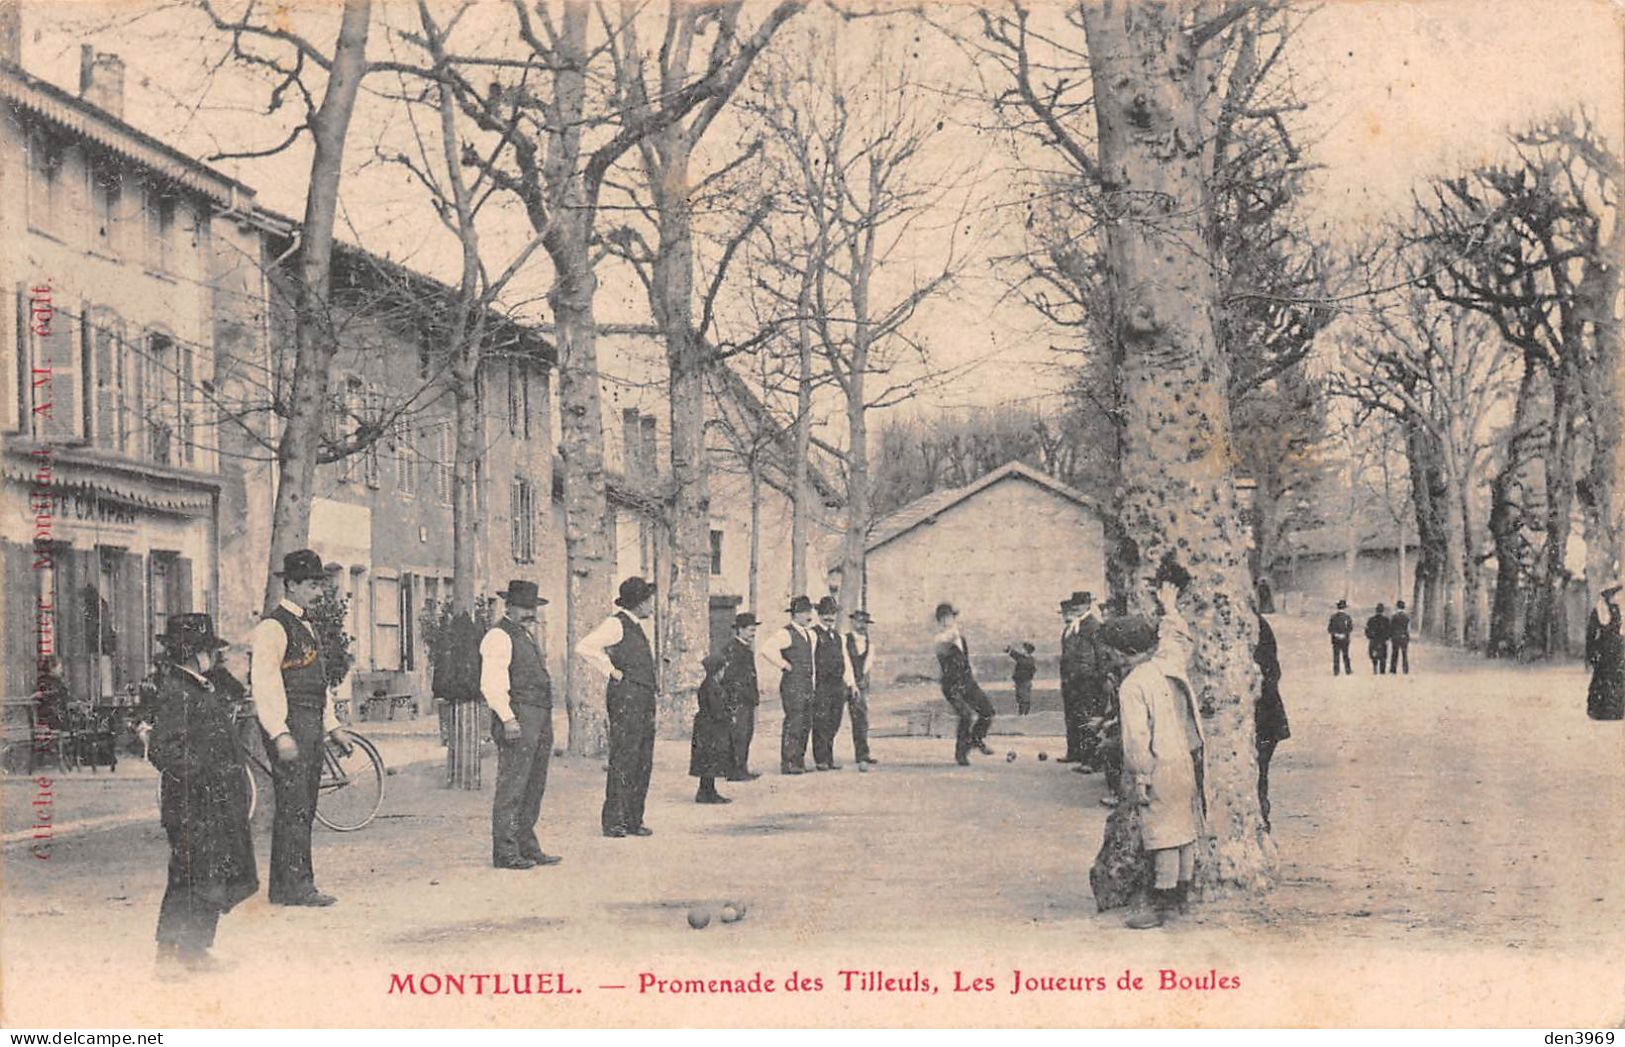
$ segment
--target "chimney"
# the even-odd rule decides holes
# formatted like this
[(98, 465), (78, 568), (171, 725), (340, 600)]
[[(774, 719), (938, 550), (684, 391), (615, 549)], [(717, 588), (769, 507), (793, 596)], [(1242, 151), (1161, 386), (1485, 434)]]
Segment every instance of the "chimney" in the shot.
[(80, 95), (82, 99), (112, 115), (122, 119), (124, 108), (125, 67), (121, 57), (111, 53), (96, 53), (91, 45), (87, 44), (81, 46), (80, 81)]
[(0, 60), (21, 67), (21, 9), (19, 0), (0, 0)]

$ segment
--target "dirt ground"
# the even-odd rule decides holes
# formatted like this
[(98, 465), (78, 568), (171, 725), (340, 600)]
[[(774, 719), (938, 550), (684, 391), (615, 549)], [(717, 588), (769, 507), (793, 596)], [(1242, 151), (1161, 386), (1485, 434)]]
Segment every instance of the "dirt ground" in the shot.
[[(555, 759), (541, 825), (543, 848), (564, 855), (561, 866), (518, 873), (488, 867), (490, 792), (466, 793), (440, 790), (433, 738), (383, 733), (382, 750), (395, 769), (381, 818), (361, 833), (316, 835), (317, 882), (342, 900), (330, 910), (271, 909), (262, 894), (223, 919), (216, 952), (236, 969), (175, 985), (152, 980), (152, 932), (167, 859), (150, 780), (139, 767), (91, 783), (81, 774), (55, 788), (57, 837), (46, 861), (15, 838), (34, 792), (23, 779), (0, 785), (6, 843), (0, 897), (3, 1024), (17, 1026), (341, 1025), (1426, 1025), (1619, 1026), (1625, 1017), (1625, 728), (1586, 720), (1582, 669), (1491, 665), (1412, 644), (1412, 676), (1330, 678), (1320, 622), (1277, 618), (1293, 737), (1279, 748), (1272, 777), (1280, 885), (1265, 897), (1208, 900), (1162, 930), (1130, 932), (1119, 914), (1095, 914), (1086, 875), (1104, 824), (1103, 781), (1036, 758), (1060, 749), (1055, 712), (1017, 718), (1003, 692), (991, 756), (958, 770), (947, 739), (901, 736), (910, 712), (935, 706), (925, 689), (899, 689), (876, 696), (879, 766), (726, 786), (732, 806), (694, 806), (686, 743), (659, 744), (646, 839), (607, 840), (596, 831), (603, 776), (598, 760)], [(753, 756), (759, 770), (776, 766), (777, 698), (767, 695)], [(771, 992), (689, 992), (683, 980), (749, 980), (773, 979)], [(563, 994), (513, 994), (499, 978), (526, 974)], [(725, 902), (743, 903), (746, 917), (728, 925), (716, 918)], [(694, 908), (713, 917), (701, 931), (687, 925)], [(447, 991), (443, 976), (460, 974), (464, 991)]]

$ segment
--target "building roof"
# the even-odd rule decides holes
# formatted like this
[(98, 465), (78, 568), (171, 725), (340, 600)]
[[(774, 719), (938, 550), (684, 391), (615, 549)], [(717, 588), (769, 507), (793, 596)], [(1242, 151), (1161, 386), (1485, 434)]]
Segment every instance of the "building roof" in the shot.
[(1015, 478), (1038, 485), (1058, 497), (1072, 502), (1098, 515), (1104, 515), (1098, 503), (1087, 495), (1020, 461), (1011, 461), (964, 486), (931, 492), (876, 522), (872, 527), (866, 549), (870, 552), (935, 519), (939, 514), (1005, 480)]
[[(720, 399), (724, 398), (750, 417), (751, 424), (764, 432), (772, 431), (774, 452), (768, 460), (781, 470), (786, 479), (793, 476), (796, 455), (793, 430), (779, 421), (739, 374), (723, 362), (711, 370), (713, 389)], [(807, 481), (827, 507), (844, 506), (845, 498), (814, 461), (808, 460)], [(747, 453), (740, 436), (731, 425), (723, 425), (722, 429), (736, 450)]]
[[(1283, 540), (1283, 552), (1306, 557), (1343, 556), (1349, 547), (1349, 530), (1346, 524), (1334, 524), (1289, 533)], [(1359, 552), (1385, 551), (1393, 552), (1402, 538), (1396, 524), (1366, 522), (1358, 527), (1357, 546)], [(1407, 529), (1403, 538), (1407, 549), (1416, 549), (1420, 542), (1413, 530)]]
[(6, 61), (0, 59), (0, 95), (16, 110), (25, 111), (144, 167), (177, 184), (203, 194), (228, 209), (248, 211), (252, 206), (254, 189), (138, 129), (118, 117)]

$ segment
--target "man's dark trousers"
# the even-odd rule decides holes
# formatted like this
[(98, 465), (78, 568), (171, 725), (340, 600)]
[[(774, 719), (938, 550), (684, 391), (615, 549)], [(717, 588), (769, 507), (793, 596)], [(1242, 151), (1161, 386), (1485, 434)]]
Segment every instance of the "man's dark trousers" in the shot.
[(611, 681), (607, 690), (609, 769), (601, 821), (603, 830), (623, 829), (629, 832), (643, 826), (645, 803), (650, 782), (655, 734), (656, 694), (652, 688), (624, 678), (620, 681)]
[(750, 747), (754, 736), (756, 712), (756, 706), (740, 704), (731, 709), (730, 746), (735, 776), (743, 776), (749, 772), (748, 764)]
[(812, 689), (799, 681), (788, 681), (781, 685), (780, 691), (784, 714), (781, 742), (781, 770), (804, 769), (811, 730)]
[(1389, 674), (1397, 674), (1403, 666), (1403, 672), (1408, 675), (1409, 671), (1408, 656), (1408, 639), (1397, 639), (1391, 639), (1390, 661)]
[(850, 718), (854, 751), (854, 760), (860, 764), (869, 760), (867, 687), (856, 687), (849, 690), (847, 701), (850, 708)]
[(842, 681), (838, 690), (831, 687), (821, 688), (814, 698), (815, 711), (812, 728), (812, 748), (815, 765), (828, 767), (834, 764), (834, 740), (840, 729), (847, 700), (847, 690)]
[(312, 826), (323, 759), (325, 736), (322, 708), (289, 704), (287, 720), (290, 734), (299, 754), (290, 762), (276, 758), (274, 744), (267, 737), (266, 749), (271, 758), (275, 804), (272, 835), (268, 896), (272, 903), (294, 901), (315, 892), (311, 851)]
[(535, 833), (545, 790), (553, 743), (552, 707), (516, 702), (511, 710), (520, 727), (520, 738), (506, 741), (501, 721), (492, 715), (492, 733), (498, 749), (498, 772), (492, 817), (492, 858), (498, 863), (524, 858), (536, 859), (543, 854)]
[(1333, 637), (1331, 641), (1332, 647), (1332, 666), (1334, 676), (1345, 674), (1352, 675), (1352, 670), (1349, 653), (1351, 644), (1348, 638), (1341, 639)]

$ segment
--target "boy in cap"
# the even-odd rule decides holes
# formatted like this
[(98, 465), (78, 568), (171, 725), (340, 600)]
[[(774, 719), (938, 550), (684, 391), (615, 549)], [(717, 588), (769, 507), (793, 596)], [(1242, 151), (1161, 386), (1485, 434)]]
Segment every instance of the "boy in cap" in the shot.
[(740, 782), (753, 780), (760, 775), (749, 770), (749, 752), (754, 733), (756, 713), (759, 702), (759, 688), (756, 665), (755, 643), (758, 620), (754, 614), (746, 612), (736, 615), (730, 641), (726, 648), (721, 680), (730, 717), (730, 747), (732, 766), (728, 774), (728, 781)]
[(615, 602), (618, 609), (578, 642), (574, 651), (605, 675), (609, 744), (609, 769), (601, 818), (602, 833), (608, 838), (649, 837), (653, 832), (644, 823), (644, 812), (651, 774), (655, 732), (657, 685), (652, 643), (645, 628), (654, 611), (655, 584), (633, 575), (622, 582)]
[(697, 693), (698, 705), (691, 732), (690, 776), (700, 779), (694, 802), (704, 805), (721, 805), (732, 802), (716, 790), (716, 779), (730, 774), (734, 766), (731, 739), (732, 721), (721, 676), (728, 657), (723, 652), (708, 654), (702, 661), (704, 677)]
[(953, 708), (958, 719), (955, 750), (955, 762), (963, 767), (969, 764), (968, 753), (973, 748), (989, 756), (992, 751), (984, 742), (994, 715), (992, 705), (974, 678), (971, 666), (968, 645), (957, 624), (958, 612), (950, 603), (942, 603), (937, 606), (934, 616), (940, 631), (936, 639), (936, 654), (939, 662), (941, 690), (945, 698)]
[(315, 889), (311, 851), (311, 834), (323, 757), (324, 737), (347, 748), (350, 735), (338, 724), (329, 694), (321, 642), (308, 616), (308, 608), (326, 592), (327, 572), (318, 554), (309, 548), (287, 553), (280, 572), (285, 594), (277, 606), (262, 618), (251, 633), (251, 682), (256, 711), (265, 735), (266, 751), (275, 755), (272, 767), (275, 800), (268, 894), (271, 904), (290, 906), (330, 906), (337, 899)]
[(500, 595), (505, 601), (505, 615), (489, 629), (479, 644), (481, 693), (492, 714), (492, 736), (498, 748), (498, 775), (492, 809), (492, 863), (497, 869), (520, 870), (556, 864), (562, 859), (542, 852), (535, 831), (545, 790), (553, 743), (551, 682), (541, 647), (534, 635), (540, 607), (546, 604), (534, 582), (514, 579)]
[(784, 716), (781, 738), (781, 774), (793, 775), (806, 773), (805, 761), (811, 729), (811, 712), (814, 688), (814, 638), (811, 631), (813, 604), (806, 595), (794, 597), (787, 609), (792, 620), (780, 631), (770, 636), (760, 649), (761, 657), (781, 672), (780, 693)]

